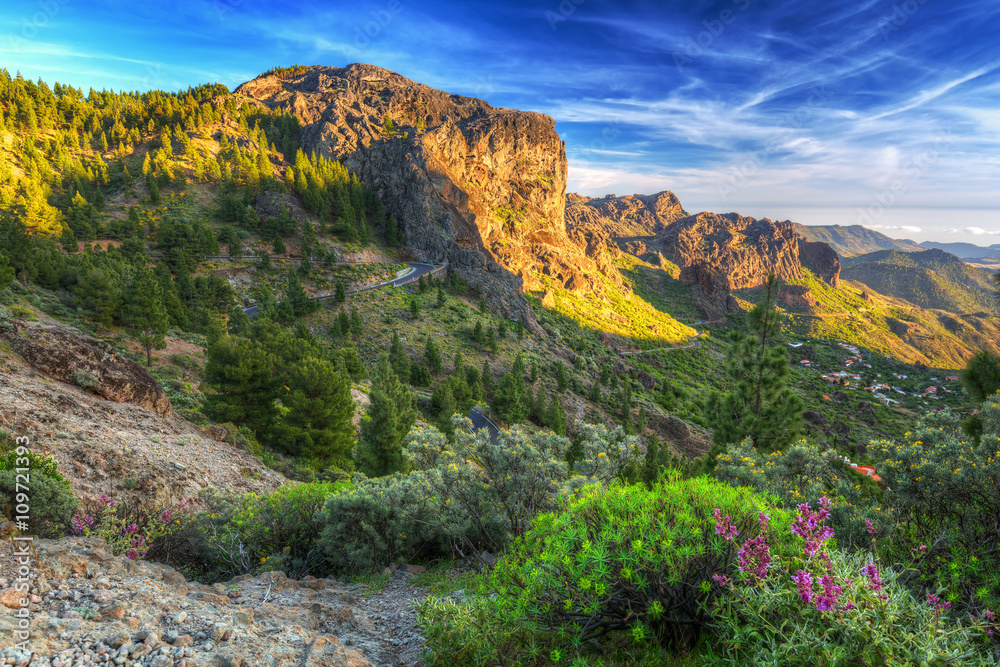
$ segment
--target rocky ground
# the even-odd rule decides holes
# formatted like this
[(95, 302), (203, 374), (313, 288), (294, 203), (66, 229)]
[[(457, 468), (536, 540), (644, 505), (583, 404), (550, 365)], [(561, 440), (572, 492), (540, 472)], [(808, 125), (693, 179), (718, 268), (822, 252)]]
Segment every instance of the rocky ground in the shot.
[(21, 595), (14, 590), (14, 560), (9, 542), (0, 547), (0, 600), (0, 629), (0, 664), (61, 667), (73, 665), (224, 666), (284, 665), (365, 667), (419, 665), (422, 642), (412, 606), (427, 593), (409, 580), (423, 568), (407, 565), (395, 571), (383, 589), (370, 595), (365, 584), (348, 585), (332, 579), (291, 580), (279, 572), (239, 577), (228, 583), (209, 586), (187, 581), (180, 572), (161, 564), (113, 557), (99, 537), (37, 541), (30, 592), (31, 636), (28, 652), (14, 647), (15, 614)]
[(101, 395), (55, 378), (34, 366), (8, 348), (6, 352), (0, 346), (0, 428), (29, 437), (30, 447), (38, 453), (54, 455), (61, 471), (71, 480), (74, 493), (83, 500), (105, 494), (113, 497), (140, 498), (159, 505), (172, 505), (197, 496), (199, 491), (210, 486), (221, 491), (246, 492), (263, 492), (275, 489), (288, 482), (283, 476), (269, 469), (249, 453), (215, 440), (196, 426), (172, 413), (162, 416), (149, 407), (107, 400)]

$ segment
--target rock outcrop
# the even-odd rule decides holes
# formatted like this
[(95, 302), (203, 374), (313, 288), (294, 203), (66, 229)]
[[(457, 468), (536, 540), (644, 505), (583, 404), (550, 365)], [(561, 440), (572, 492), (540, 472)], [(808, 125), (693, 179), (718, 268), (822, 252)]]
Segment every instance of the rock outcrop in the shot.
[(215, 440), (213, 436), (175, 414), (163, 417), (149, 409), (128, 403), (111, 402), (72, 384), (51, 380), (0, 349), (0, 428), (28, 436), (33, 452), (54, 455), (62, 474), (70, 480), (73, 493), (83, 500), (93, 500), (102, 494), (154, 506), (175, 505), (196, 497), (204, 489), (210, 487), (224, 493), (267, 493), (289, 482), (248, 452)]
[(12, 349), (34, 368), (60, 381), (80, 387), (110, 401), (140, 405), (162, 416), (171, 415), (171, 405), (157, 380), (141, 365), (117, 354), (112, 346), (72, 328), (36, 324), (14, 319), (0, 321), (0, 340), (6, 341)]
[(778, 290), (777, 296), (778, 300), (787, 306), (795, 308), (809, 308), (815, 306), (817, 302), (808, 286), (802, 285), (781, 285)]
[(825, 282), (835, 288), (839, 287), (840, 279), (841, 264), (839, 254), (826, 242), (811, 242), (800, 237), (798, 244), (799, 256), (803, 266), (809, 269)]
[(567, 166), (564, 143), (556, 132), (553, 119), (542, 114), (495, 108), (481, 100), (448, 94), (373, 65), (353, 64), (343, 68), (311, 67), (303, 75), (288, 79), (265, 75), (237, 87), (236, 93), (295, 114), (304, 125), (300, 140), (305, 149), (339, 160), (374, 190), (403, 230), (407, 248), (421, 259), (437, 262), (445, 260), (473, 286), (481, 291), (492, 310), (534, 323), (521, 291), (540, 289), (539, 275), (547, 275), (568, 289), (582, 294), (592, 290), (595, 261), (566, 234), (564, 215)]
[(758, 220), (733, 213), (725, 214), (701, 213), (683, 218), (673, 223), (657, 236), (656, 243), (666, 258), (680, 268), (680, 279), (700, 286), (706, 299), (719, 309), (732, 309), (729, 297), (731, 290), (761, 286), (771, 272), (785, 280), (799, 280), (803, 277), (798, 250), (798, 238), (789, 222), (776, 222), (766, 219)]
[(688, 215), (681, 205), (680, 200), (671, 192), (666, 191), (651, 195), (634, 195), (596, 199), (592, 199), (571, 193), (567, 196), (566, 220), (567, 228), (572, 233), (573, 229), (600, 230), (607, 236), (614, 239), (653, 236), (662, 231), (673, 222)]

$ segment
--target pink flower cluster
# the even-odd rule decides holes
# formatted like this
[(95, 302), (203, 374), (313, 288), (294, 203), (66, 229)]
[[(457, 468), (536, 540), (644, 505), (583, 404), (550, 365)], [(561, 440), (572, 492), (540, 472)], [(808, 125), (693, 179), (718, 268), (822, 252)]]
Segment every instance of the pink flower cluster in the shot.
[(74, 533), (79, 534), (85, 530), (93, 527), (95, 521), (93, 517), (86, 513), (82, 515), (78, 514), (73, 515), (72, 524)]
[(715, 532), (727, 541), (733, 541), (739, 534), (735, 526), (731, 523), (731, 515), (721, 516), (721, 510), (717, 508), (713, 511), (713, 516), (716, 521)]
[(98, 508), (102, 510), (106, 508), (113, 508), (117, 506), (117, 502), (106, 495), (102, 494), (99, 499), (98, 504)]
[(829, 510), (831, 503), (828, 498), (824, 497), (819, 500), (820, 508), (815, 512), (805, 503), (798, 506), (799, 513), (791, 529), (793, 533), (806, 540), (805, 551), (807, 557), (811, 557), (821, 549), (826, 540), (834, 536), (833, 528), (821, 524), (829, 517)]
[(752, 578), (759, 580), (766, 577), (771, 563), (771, 555), (768, 541), (769, 516), (761, 511), (758, 518), (760, 529), (758, 535), (746, 542), (738, 553), (738, 566), (740, 571)]
[(880, 573), (876, 564), (874, 563), (869, 563), (865, 568), (865, 573), (869, 581), (869, 586), (872, 591), (876, 593), (879, 598), (883, 600), (887, 600), (888, 596), (882, 592), (884, 585), (883, 581), (881, 580)]
[(949, 610), (951, 606), (951, 602), (941, 600), (937, 595), (928, 593), (927, 598), (927, 603), (934, 608), (935, 615), (939, 616), (941, 614)]

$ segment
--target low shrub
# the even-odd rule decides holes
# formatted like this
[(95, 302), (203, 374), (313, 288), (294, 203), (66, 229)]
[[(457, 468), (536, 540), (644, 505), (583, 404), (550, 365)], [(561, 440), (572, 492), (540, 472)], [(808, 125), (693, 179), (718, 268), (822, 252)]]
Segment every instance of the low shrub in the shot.
[(82, 503), (79, 511), (71, 519), (71, 533), (102, 537), (115, 555), (123, 555), (133, 560), (145, 557), (156, 540), (177, 530), (189, 501), (175, 507), (155, 507), (138, 500), (127, 502), (115, 500), (106, 495), (102, 495), (96, 500)]
[(277, 569), (299, 578), (309, 575), (322, 576), (330, 572), (331, 567), (318, 542), (324, 524), (320, 520), (320, 511), (328, 498), (350, 489), (350, 483), (314, 482), (283, 487), (270, 494), (225, 495), (213, 492), (202, 492), (205, 509), (182, 520), (176, 531), (156, 543), (154, 555), (204, 582), (227, 580), (239, 575)]
[(77, 505), (77, 500), (68, 487), (58, 478), (34, 471), (27, 475), (19, 475), (14, 469), (0, 469), (0, 512), (10, 518), (18, 516), (28, 516), (26, 533), (43, 536), (55, 536), (62, 533)]
[(780, 510), (772, 510), (770, 519), (763, 518), (771, 502), (748, 489), (736, 489), (703, 477), (689, 480), (665, 479), (649, 489), (642, 485), (590, 486), (565, 498), (556, 511), (540, 515), (531, 529), (480, 583), (475, 597), (464, 602), (430, 597), (419, 606), (418, 614), (427, 638), (427, 664), (493, 665), (498, 664), (590, 664), (600, 650), (596, 640), (626, 640), (637, 647), (650, 646), (681, 650), (692, 648), (710, 619), (708, 611), (738, 568), (767, 571), (770, 552), (739, 553), (728, 531), (755, 537), (764, 531), (787, 532), (790, 517)]
[[(58, 535), (64, 531), (77, 504), (77, 500), (70, 489), (70, 481), (59, 473), (57, 460), (51, 455), (42, 455), (25, 446), (19, 446), (8, 433), (0, 433), (0, 501), (3, 505), (0, 509), (7, 517), (29, 516), (28, 524), (29, 532), (38, 535)], [(27, 505), (27, 512), (17, 510), (19, 505)]]
[(765, 577), (734, 579), (724, 582), (731, 595), (719, 596), (711, 605), (714, 648), (704, 659), (704, 664), (773, 665), (797, 664), (821, 667), (838, 665), (947, 664), (980, 665), (995, 664), (997, 646), (990, 637), (995, 625), (991, 611), (984, 621), (949, 619), (949, 603), (930, 593), (920, 601), (899, 583), (893, 570), (880, 568), (870, 555), (860, 550), (852, 554), (828, 548), (826, 543), (834, 532), (824, 524), (829, 515), (829, 501), (824, 497), (816, 510), (803, 503), (790, 530), (799, 536), (797, 549), (775, 557)]
[(399, 474), (373, 479), (357, 473), (353, 490), (328, 498), (319, 519), (323, 526), (320, 543), (335, 571), (354, 575), (378, 571), (394, 562), (409, 561), (419, 556), (429, 557), (441, 554), (443, 537), (434, 520), (438, 509), (425, 473), (415, 472), (408, 474)]
[(910, 584), (932, 593), (943, 587), (948, 601), (974, 612), (984, 607), (997, 608), (1000, 604), (1000, 523), (996, 520), (1000, 513), (1000, 393), (982, 404), (979, 414), (983, 424), (983, 431), (978, 444), (962, 432), (959, 418), (946, 410), (925, 416), (901, 442), (876, 441), (869, 444), (869, 451), (881, 476), (890, 489), (885, 507), (879, 508), (879, 514), (891, 513), (896, 528), (885, 534), (883, 559), (906, 563), (916, 555)]
[(891, 520), (891, 511), (875, 511), (873, 507), (883, 507), (883, 492), (877, 483), (853, 470), (835, 450), (823, 450), (818, 446), (802, 440), (784, 449), (764, 454), (754, 448), (748, 438), (741, 443), (731, 445), (716, 457), (715, 478), (737, 486), (750, 486), (761, 492), (776, 495), (785, 509), (793, 509), (803, 502), (815, 502), (823, 496), (832, 499), (831, 524), (835, 526), (838, 545), (847, 548), (856, 545), (867, 546), (870, 540), (866, 520), (883, 526)]

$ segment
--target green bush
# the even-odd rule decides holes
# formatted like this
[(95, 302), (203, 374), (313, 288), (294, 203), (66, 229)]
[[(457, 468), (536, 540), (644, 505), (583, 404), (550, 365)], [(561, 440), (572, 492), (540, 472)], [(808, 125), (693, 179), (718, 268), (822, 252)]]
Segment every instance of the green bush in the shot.
[[(703, 477), (684, 481), (669, 478), (648, 489), (642, 485), (591, 486), (565, 499), (557, 511), (539, 516), (531, 529), (498, 564), (494, 570), (481, 578), (477, 596), (465, 602), (428, 597), (417, 610), (428, 641), (428, 664), (492, 665), (497, 664), (545, 664), (573, 661), (574, 665), (588, 664), (598, 649), (593, 641), (606, 636), (612, 641), (625, 638), (638, 647), (652, 645), (681, 650), (692, 648), (709, 618), (707, 610), (724, 589), (721, 577), (735, 576), (736, 546), (715, 530), (721, 519), (713, 516), (713, 508), (720, 508), (740, 532), (752, 535), (758, 530), (758, 513), (771, 509), (768, 499), (747, 489), (736, 489)], [(771, 530), (782, 533), (791, 521), (786, 513), (776, 509), (771, 516)]]
[(73, 373), (73, 382), (79, 387), (85, 390), (91, 390), (97, 387), (99, 383), (99, 378), (93, 373), (83, 370), (78, 370)]
[[(4, 504), (0, 510), (8, 517), (23, 515), (29, 516), (28, 523), (30, 534), (46, 536), (62, 534), (79, 502), (59, 477), (51, 477), (36, 470), (31, 472), (26, 485), (23, 474), (19, 480), (18, 472), (11, 469), (0, 469), (0, 501)], [(19, 504), (26, 504), (29, 510), (24, 514), (17, 509)]]
[(330, 564), (318, 544), (324, 524), (320, 521), (320, 512), (328, 498), (349, 490), (350, 483), (314, 482), (283, 487), (270, 494), (223, 495), (216, 493), (202, 493), (207, 508), (183, 520), (178, 531), (156, 544), (156, 555), (202, 581), (226, 580), (238, 575), (275, 569), (279, 569), (294, 577), (323, 576), (330, 572)]
[(419, 555), (436, 555), (440, 552), (441, 536), (430, 524), (436, 509), (425, 474), (417, 472), (409, 474), (398, 474), (371, 479), (357, 473), (354, 490), (327, 498), (319, 520), (323, 526), (320, 544), (335, 571), (351, 574), (359, 574), (379, 570), (394, 562), (409, 561)]
[(948, 616), (950, 604), (929, 593), (924, 601), (918, 600), (899, 582), (893, 570), (880, 568), (870, 554), (861, 551), (850, 554), (837, 550), (827, 550), (824, 544), (832, 533), (823, 528), (829, 505), (814, 510), (803, 506), (793, 526), (804, 548), (788, 551), (775, 558), (766, 576), (753, 582), (733, 581), (725, 583), (731, 594), (717, 599), (712, 607), (715, 650), (705, 657), (704, 664), (737, 665), (812, 665), (818, 667), (841, 665), (977, 665), (996, 664), (985, 632), (993, 629), (973, 619), (962, 622)]
[(831, 521), (836, 528), (838, 544), (845, 548), (857, 545), (867, 546), (870, 540), (866, 520), (882, 525), (889, 521), (888, 512), (875, 511), (873, 507), (881, 507), (884, 494), (876, 482), (852, 470), (835, 450), (824, 450), (803, 440), (792, 444), (786, 449), (764, 454), (755, 449), (749, 438), (741, 443), (731, 445), (716, 457), (715, 478), (737, 486), (750, 486), (761, 492), (771, 494), (780, 499), (782, 508), (792, 509), (805, 502), (825, 496), (832, 500)]
[(1000, 393), (982, 404), (979, 414), (984, 427), (979, 445), (963, 433), (958, 417), (945, 410), (925, 417), (901, 442), (874, 441), (868, 447), (880, 475), (891, 490), (887, 495), (886, 506), (878, 508), (880, 514), (886, 514), (898, 528), (887, 535), (883, 558), (904, 563), (915, 557), (916, 575), (911, 582), (933, 592), (939, 587), (946, 589), (949, 601), (972, 610), (1000, 605), (1000, 523), (996, 520), (1000, 513)]

